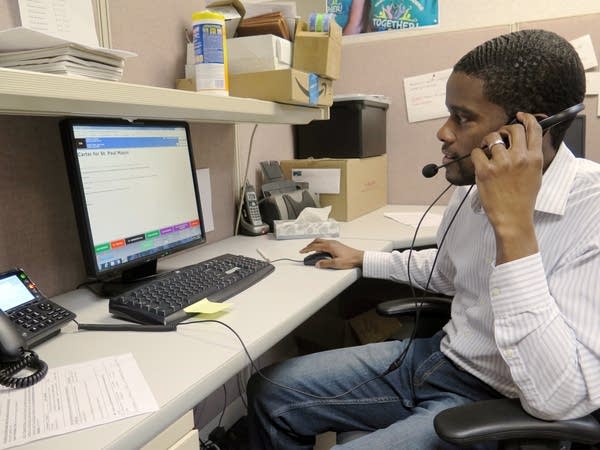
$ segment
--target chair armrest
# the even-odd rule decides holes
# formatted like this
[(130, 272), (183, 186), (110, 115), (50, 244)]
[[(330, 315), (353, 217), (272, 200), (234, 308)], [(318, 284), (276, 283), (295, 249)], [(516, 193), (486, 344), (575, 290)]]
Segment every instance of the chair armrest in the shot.
[(378, 304), (376, 308), (378, 314), (385, 316), (414, 315), (418, 308), (423, 313), (425, 313), (449, 316), (452, 298), (442, 297), (425, 297), (416, 299), (412, 298), (407, 298), (391, 300)]
[(435, 430), (440, 437), (448, 442), (462, 446), (491, 441), (519, 439), (554, 440), (563, 440), (586, 444), (594, 444), (600, 442), (600, 423), (591, 415), (577, 419), (561, 421), (546, 421), (532, 417), (523, 410), (518, 399), (498, 399), (496, 400), (480, 401), (458, 407), (451, 408), (441, 412), (434, 419)]

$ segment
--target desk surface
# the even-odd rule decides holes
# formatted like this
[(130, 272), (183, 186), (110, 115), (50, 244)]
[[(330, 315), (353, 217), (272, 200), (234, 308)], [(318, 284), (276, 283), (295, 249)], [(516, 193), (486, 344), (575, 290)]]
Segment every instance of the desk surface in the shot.
[[(342, 239), (358, 238), (359, 239), (371, 239), (391, 241), (393, 248), (398, 249), (406, 248), (410, 247), (415, 231), (415, 227), (404, 224), (384, 216), (385, 213), (423, 213), (427, 210), (427, 206), (413, 205), (387, 205), (349, 222), (342, 222), (340, 234)], [(437, 227), (423, 226), (420, 229), (415, 241), (415, 246), (421, 246), (434, 244)], [(446, 206), (435, 206), (430, 210), (429, 214), (435, 214), (442, 215)]]
[[(238, 339), (226, 327), (213, 323), (202, 323), (179, 326), (177, 332), (160, 333), (112, 332), (77, 331), (71, 322), (59, 335), (36, 348), (39, 355), (51, 368), (124, 353), (132, 353), (158, 402), (160, 409), (155, 412), (27, 444), (24, 448), (38, 449), (89, 448), (139, 448), (221, 386), (223, 382), (247, 366), (249, 362)], [(323, 270), (290, 261), (274, 261), (275, 271), (265, 279), (229, 300), (234, 306), (218, 318), (238, 331), (253, 358), (258, 357), (278, 342), (343, 290), (360, 277), (359, 269), (341, 271)], [(282, 258), (303, 259), (299, 252), (311, 239), (276, 241), (272, 235), (257, 237), (236, 236), (213, 244), (207, 245), (161, 260), (158, 270), (169, 270), (204, 260), (223, 253), (241, 254), (258, 258), (257, 248), (271, 260)], [(58, 296), (52, 299), (76, 313), (78, 322), (93, 323), (105, 323), (118, 322), (108, 312), (107, 300), (98, 298), (85, 288)], [(412, 235), (411, 227), (398, 228), (395, 232), (397, 240), (377, 240), (374, 228), (366, 228), (369, 239), (346, 237), (345, 227), (358, 236), (362, 227), (347, 222), (344, 226), (341, 240), (348, 245), (366, 250), (387, 251), (397, 247), (396, 242), (410, 242)], [(427, 243), (433, 243), (434, 233), (430, 229)], [(367, 224), (381, 215), (375, 215), (364, 220)], [(391, 227), (384, 226), (384, 233), (391, 232)]]

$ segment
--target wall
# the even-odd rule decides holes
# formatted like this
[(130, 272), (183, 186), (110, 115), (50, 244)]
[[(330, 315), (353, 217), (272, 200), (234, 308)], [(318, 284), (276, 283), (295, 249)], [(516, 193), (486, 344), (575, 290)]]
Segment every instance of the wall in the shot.
[[(442, 173), (433, 179), (424, 179), (420, 173), (424, 164), (441, 161), (440, 144), (434, 135), (444, 120), (438, 119), (408, 124), (403, 89), (403, 78), (449, 68), (466, 52), (478, 44), (492, 37), (520, 28), (539, 27), (554, 31), (570, 40), (585, 34), (591, 34), (596, 49), (600, 49), (600, 37), (598, 33), (600, 14), (575, 15), (600, 11), (600, 2), (583, 1), (570, 4), (554, 1), (515, 2), (511, 1), (481, 2), (451, 2), (440, 1), (441, 27), (415, 31), (386, 32), (344, 37), (341, 78), (334, 83), (335, 94), (355, 93), (382, 94), (390, 97), (392, 101), (388, 114), (388, 199), (390, 203), (419, 204), (429, 203), (446, 185)], [(596, 116), (598, 96), (586, 97), (587, 158), (600, 161), (600, 124)], [(536, 18), (545, 20), (527, 21)]]

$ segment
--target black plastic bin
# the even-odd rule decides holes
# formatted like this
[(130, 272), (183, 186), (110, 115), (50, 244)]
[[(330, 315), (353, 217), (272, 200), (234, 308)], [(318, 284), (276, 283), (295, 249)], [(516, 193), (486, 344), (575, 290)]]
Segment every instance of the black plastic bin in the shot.
[(298, 125), (294, 126), (295, 159), (318, 158), (361, 158), (381, 155), (386, 153), (386, 116), (390, 101), (387, 97), (372, 95), (337, 96), (330, 110), (330, 120), (314, 121), (305, 125)]

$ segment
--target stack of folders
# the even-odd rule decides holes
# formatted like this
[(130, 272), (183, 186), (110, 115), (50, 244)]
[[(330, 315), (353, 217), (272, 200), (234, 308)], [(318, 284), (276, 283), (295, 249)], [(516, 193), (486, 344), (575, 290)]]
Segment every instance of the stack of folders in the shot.
[(7, 52), (0, 53), (0, 67), (75, 76), (89, 77), (114, 81), (118, 81), (122, 78), (125, 59), (110, 52), (104, 52), (100, 49), (92, 49), (74, 44), (67, 44), (59, 46), (31, 50)]
[(272, 34), (287, 40), (291, 39), (290, 31), (286, 20), (281, 12), (274, 12), (242, 19), (237, 29), (237, 37), (267, 34)]

